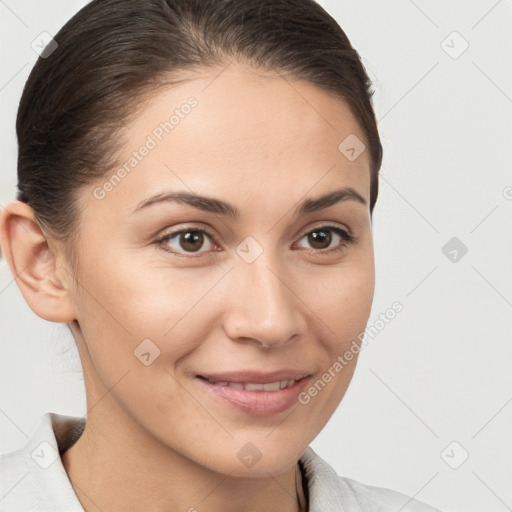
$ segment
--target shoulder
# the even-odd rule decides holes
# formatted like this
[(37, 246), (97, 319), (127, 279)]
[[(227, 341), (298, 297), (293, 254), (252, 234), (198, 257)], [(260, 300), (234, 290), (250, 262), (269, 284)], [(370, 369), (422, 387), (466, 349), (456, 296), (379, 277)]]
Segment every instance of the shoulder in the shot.
[(384, 488), (367, 485), (345, 477), (340, 477), (328, 463), (321, 458), (309, 447), (300, 459), (304, 467), (308, 484), (308, 488), (310, 507), (310, 512), (333, 512), (337, 511), (352, 512), (395, 512), (399, 510), (403, 512), (440, 512), (434, 508), (398, 492)]
[(2, 505), (10, 500), (9, 495), (22, 481), (26, 477), (29, 472), (28, 464), (25, 456), (25, 452), (24, 448), (22, 448), (8, 453), (0, 454), (0, 502)]
[(59, 446), (53, 429), (58, 425), (73, 418), (46, 412), (41, 418), (36, 431), (23, 447), (8, 453), (0, 454), (0, 511), (5, 512), (37, 512), (50, 511), (83, 512), (83, 508), (79, 504), (61, 460), (59, 450)]

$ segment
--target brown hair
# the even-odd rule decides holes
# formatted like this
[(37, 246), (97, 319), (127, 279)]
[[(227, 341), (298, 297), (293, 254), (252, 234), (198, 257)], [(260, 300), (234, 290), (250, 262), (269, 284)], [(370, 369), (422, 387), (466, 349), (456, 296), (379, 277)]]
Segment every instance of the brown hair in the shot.
[(80, 217), (75, 195), (80, 187), (99, 178), (115, 165), (114, 156), (119, 148), (123, 126), (133, 113), (139, 101), (155, 88), (169, 83), (185, 71), (221, 65), (231, 59), (243, 60), (258, 68), (281, 71), (292, 77), (307, 81), (345, 100), (365, 133), (371, 164), (370, 213), (378, 196), (378, 175), (382, 160), (382, 149), (371, 99), (371, 83), (358, 54), (337, 22), (314, 0), (93, 0), (68, 21), (54, 37), (58, 45), (53, 52), (38, 59), (25, 86), (19, 107), (16, 126), (19, 147), (18, 164), (18, 199), (32, 206), (38, 221), (54, 237), (60, 239), (72, 237)]

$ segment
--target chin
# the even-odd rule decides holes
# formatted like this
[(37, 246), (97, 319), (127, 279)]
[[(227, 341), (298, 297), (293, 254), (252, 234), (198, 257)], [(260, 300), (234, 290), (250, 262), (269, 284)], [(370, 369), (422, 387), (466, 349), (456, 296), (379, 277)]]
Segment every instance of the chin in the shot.
[(266, 478), (270, 475), (278, 475), (292, 468), (297, 462), (309, 443), (305, 445), (300, 443), (304, 438), (304, 434), (297, 436), (283, 432), (279, 436), (269, 431), (257, 436), (244, 436), (243, 440), (235, 440), (233, 448), (227, 448), (220, 453), (218, 460), (222, 461), (223, 473), (242, 478)]

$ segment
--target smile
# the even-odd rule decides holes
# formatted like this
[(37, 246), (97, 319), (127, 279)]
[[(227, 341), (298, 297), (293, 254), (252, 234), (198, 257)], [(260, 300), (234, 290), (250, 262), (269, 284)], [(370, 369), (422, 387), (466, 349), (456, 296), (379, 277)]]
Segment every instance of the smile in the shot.
[(240, 382), (216, 381), (210, 379), (206, 379), (211, 383), (215, 385), (222, 386), (226, 386), (231, 387), (237, 389), (243, 389), (247, 391), (277, 391), (281, 389), (289, 388), (295, 384), (296, 380), (292, 379), (288, 380), (277, 381), (269, 383), (261, 384), (263, 383)]
[(218, 402), (225, 404), (230, 408), (235, 408), (245, 413), (258, 416), (271, 416), (286, 411), (298, 403), (298, 396), (309, 380), (310, 374), (295, 372), (287, 372), (280, 375), (247, 373), (240, 372), (236, 374), (227, 374), (216, 376), (196, 375), (197, 379), (205, 390)]

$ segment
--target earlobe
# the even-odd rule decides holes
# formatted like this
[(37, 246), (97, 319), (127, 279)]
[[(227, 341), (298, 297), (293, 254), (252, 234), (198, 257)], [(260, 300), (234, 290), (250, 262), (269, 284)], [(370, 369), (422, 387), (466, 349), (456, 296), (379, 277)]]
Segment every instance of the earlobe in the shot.
[(2, 253), (8, 264), (19, 288), (32, 311), (42, 318), (49, 321), (63, 323), (71, 322), (75, 319), (73, 306), (70, 298), (68, 286), (69, 280), (65, 282), (58, 277), (58, 264), (62, 259), (56, 252), (56, 246), (51, 250), (46, 237), (36, 220), (33, 209), (28, 205), (20, 201), (13, 201), (6, 206), (0, 218), (0, 242), (2, 249)]

